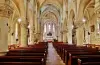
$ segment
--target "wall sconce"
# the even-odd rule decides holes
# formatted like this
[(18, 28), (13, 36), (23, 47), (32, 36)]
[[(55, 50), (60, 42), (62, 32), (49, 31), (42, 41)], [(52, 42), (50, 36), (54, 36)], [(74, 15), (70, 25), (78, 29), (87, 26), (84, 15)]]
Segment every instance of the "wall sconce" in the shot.
[(18, 20), (19, 24), (22, 20), (20, 17)]
[(74, 25), (72, 25), (72, 30), (74, 27)]
[(30, 23), (28, 26), (28, 29), (30, 29)]
[(86, 22), (86, 18), (84, 18), (82, 20), (84, 24)]

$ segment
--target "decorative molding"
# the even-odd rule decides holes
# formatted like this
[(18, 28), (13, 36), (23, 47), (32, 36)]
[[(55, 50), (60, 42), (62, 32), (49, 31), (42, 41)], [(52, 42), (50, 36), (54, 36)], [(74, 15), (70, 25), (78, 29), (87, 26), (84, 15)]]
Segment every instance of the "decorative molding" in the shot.
[(59, 33), (62, 33), (63, 34), (68, 32), (68, 29), (64, 30), (63, 30)]
[(84, 23), (80, 22), (76, 22), (78, 23), (75, 23), (74, 29), (80, 28), (80, 27), (84, 25)]
[(24, 22), (21, 22), (21, 27), (28, 29), (28, 23)]
[(100, 4), (94, 8), (94, 13), (96, 14), (100, 14)]
[(13, 8), (9, 5), (5, 3), (0, 3), (0, 16), (3, 17), (9, 18), (13, 13)]

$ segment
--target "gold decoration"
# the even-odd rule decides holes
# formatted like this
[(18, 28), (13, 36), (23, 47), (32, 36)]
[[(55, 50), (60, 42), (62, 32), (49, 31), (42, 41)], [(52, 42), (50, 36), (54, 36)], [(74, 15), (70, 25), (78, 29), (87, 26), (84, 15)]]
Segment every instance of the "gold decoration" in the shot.
[(1, 17), (5, 17), (9, 18), (13, 13), (13, 7), (12, 9), (10, 5), (9, 7), (9, 5), (4, 3), (0, 3), (0, 15)]

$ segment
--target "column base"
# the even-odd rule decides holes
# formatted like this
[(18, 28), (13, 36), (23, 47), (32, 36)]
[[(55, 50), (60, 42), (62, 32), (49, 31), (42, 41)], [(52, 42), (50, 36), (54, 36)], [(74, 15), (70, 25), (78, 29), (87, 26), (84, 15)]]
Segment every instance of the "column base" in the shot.
[(1, 51), (0, 54), (0, 56), (5, 56), (6, 55), (8, 51)]
[(35, 45), (33, 43), (29, 43), (28, 45)]
[(27, 47), (29, 45), (23, 44), (22, 44), (18, 47)]

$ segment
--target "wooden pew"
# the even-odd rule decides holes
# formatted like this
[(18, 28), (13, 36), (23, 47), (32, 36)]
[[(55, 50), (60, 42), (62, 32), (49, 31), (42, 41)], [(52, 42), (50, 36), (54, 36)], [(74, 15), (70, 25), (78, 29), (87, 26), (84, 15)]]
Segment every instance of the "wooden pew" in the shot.
[[(34, 55), (39, 55), (43, 54), (41, 55), (45, 54), (45, 58), (47, 55), (47, 51), (44, 49), (36, 48), (32, 49), (28, 49), (24, 48), (22, 49), (18, 49), (10, 50), (7, 54), (8, 56), (15, 55), (15, 56), (18, 55), (29, 55), (27, 54)], [(23, 54), (24, 53), (26, 54)]]
[(43, 57), (45, 53), (20, 53), (16, 52), (16, 53), (9, 52), (8, 51), (7, 56), (32, 56), (36, 55), (37, 56), (41, 56), (42, 55)]
[(45, 65), (40, 62), (0, 62), (0, 65)]
[(10, 53), (5, 56), (24, 56), (28, 57), (26, 56), (30, 57), (28, 56), (32, 57), (33, 56), (45, 58), (44, 59), (45, 62), (47, 58), (45, 53), (11, 53), (10, 51)]
[[(66, 62), (66, 65), (67, 65), (67, 63), (71, 65), (71, 64), (74, 65), (74, 64), (72, 64), (73, 63), (73, 61), (71, 61), (75, 59), (77, 60), (78, 58), (74, 58), (75, 56), (78, 56), (78, 55), (87, 55), (88, 56), (88, 55), (92, 55), (95, 54), (96, 56), (99, 55), (100, 53), (99, 53), (97, 48), (95, 48), (94, 49), (92, 47), (87, 47), (87, 46), (85, 46), (83, 47), (83, 46), (78, 47), (74, 45), (73, 46), (70, 46), (71, 45), (63, 44), (61, 43), (60, 45), (59, 43), (54, 43), (53, 45), (54, 45), (55, 48), (58, 54), (60, 55), (62, 59), (69, 62)], [(73, 52), (75, 52), (75, 56), (74, 55)], [(71, 53), (69, 54), (69, 53)], [(72, 54), (70, 55), (70, 54)], [(73, 50), (74, 50), (74, 51)], [(76, 62), (77, 62), (77, 61)]]
[(82, 63), (81, 65), (100, 65), (100, 62), (84, 62), (86, 63)]
[(57, 52), (61, 57), (62, 59), (63, 53), (64, 48), (72, 48), (76, 47), (76, 45), (72, 45), (64, 44), (60, 43), (62, 44), (56, 43), (58, 44), (53, 44), (53, 45), (55, 48)]
[(39, 53), (44, 53), (48, 52), (44, 49), (17, 49), (13, 50), (9, 50), (9, 52), (14, 52), (12, 53), (17, 52), (18, 52), (25, 53), (23, 52), (28, 53), (34, 53), (32, 52)]
[(0, 55), (0, 64), (3, 65), (46, 65), (46, 61), (47, 51), (48, 46), (47, 43), (41, 42), (43, 43), (32, 45), (27, 46), (29, 47), (19, 47), (15, 49), (10, 49), (8, 53), (7, 52), (6, 56), (2, 56), (2, 58)]
[(82, 48), (77, 49), (79, 48), (76, 49), (71, 49), (65, 50), (62, 57), (64, 62), (65, 62), (67, 56), (68, 59), (69, 57), (69, 53), (74, 52), (93, 52), (94, 53), (99, 51), (97, 49), (87, 48), (84, 49), (84, 47)]
[[(32, 59), (39, 58), (39, 59), (42, 59), (42, 58), (44, 59), (44, 65), (46, 64), (46, 52), (44, 50), (41, 51), (41, 50), (38, 51), (39, 50), (21, 49), (21, 50), (20, 49), (17, 49), (17, 50), (10, 50), (7, 54), (6, 56), (10, 56), (8, 58), (14, 58), (15, 59), (16, 57), (21, 58), (21, 59), (24, 58), (23, 62), (28, 59), (27, 58), (29, 58), (30, 59), (32, 57)], [(33, 56), (35, 56), (33, 57)], [(28, 57), (26, 58), (26, 57)], [(30, 60), (29, 60), (30, 61)]]
[(98, 56), (94, 55), (96, 56), (89, 56), (85, 57), (87, 56), (83, 57), (79, 57), (78, 61), (78, 65), (100, 65), (100, 55)]
[(77, 49), (78, 50), (74, 49), (75, 50), (70, 49), (72, 50), (64, 50), (62, 57), (62, 58), (65, 63), (66, 57), (69, 58), (69, 53), (72, 52), (87, 52), (85, 50), (81, 50)]
[[(27, 62), (36, 63), (41, 65), (45, 65), (45, 63), (44, 58), (40, 57), (38, 57), (30, 56), (32, 57), (28, 56), (29, 57), (21, 56), (0, 56), (0, 62), (10, 62), (8, 63), (12, 62), (10, 63), (15, 62), (22, 62), (20, 63), (25, 62)], [(42, 64), (40, 64), (40, 63), (41, 63)]]
[(9, 52), (11, 53), (7, 53), (6, 56), (41, 56), (45, 58), (46, 60), (46, 54), (44, 53), (15, 53)]
[[(85, 55), (85, 54), (83, 55), (72, 56), (72, 60), (71, 61), (72, 63), (71, 63), (72, 65), (78, 65), (78, 62), (77, 62), (78, 58), (93, 58), (93, 57), (100, 57), (100, 55), (98, 54), (96, 55), (97, 54)], [(86, 61), (87, 59), (85, 61)], [(88, 60), (89, 60), (89, 59)], [(90, 59), (91, 60), (91, 59)], [(92, 59), (93, 60), (93, 59)]]
[(0, 57), (0, 62), (41, 62), (42, 59), (45, 60), (42, 58), (27, 58), (23, 57), (23, 58), (11, 57), (5, 57), (7, 58), (3, 57), (1, 59)]
[(99, 52), (95, 53), (97, 52), (71, 52), (70, 54), (69, 52), (69, 57), (67, 58), (66, 56), (66, 64), (69, 63), (67, 64), (74, 65), (76, 61), (75, 62), (76, 58), (75, 56), (86, 55), (99, 55), (100, 53)]

